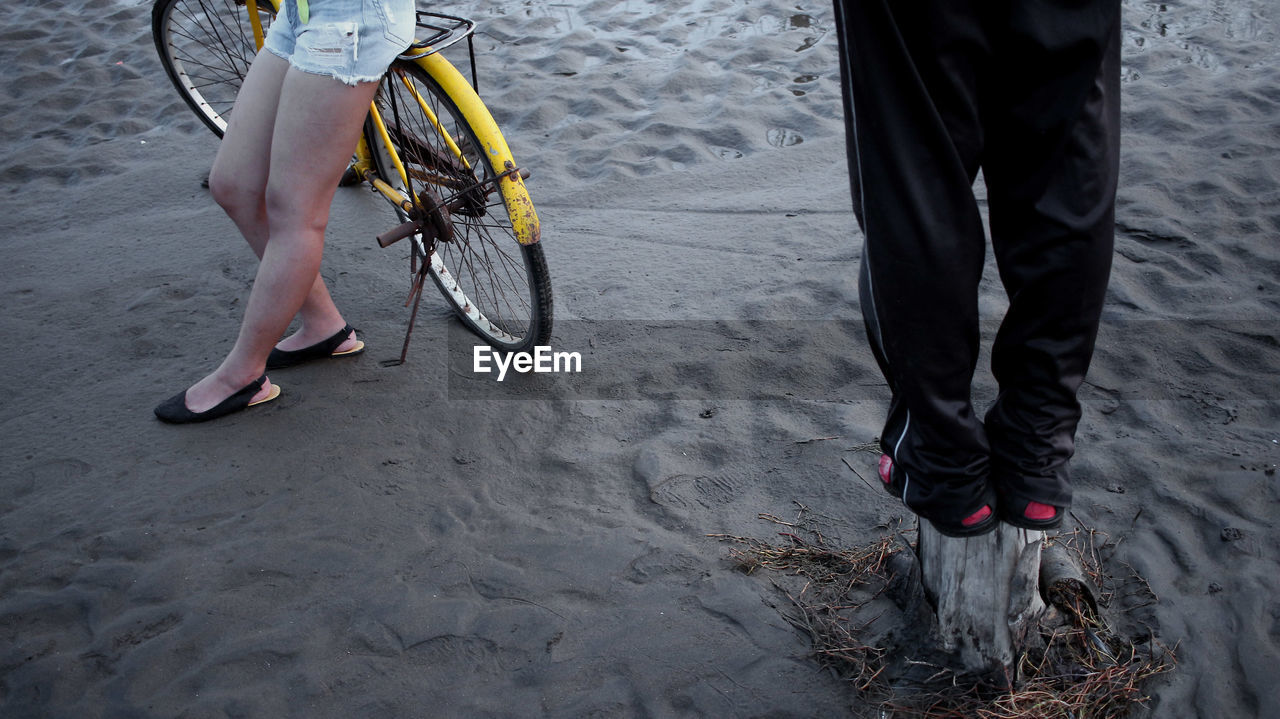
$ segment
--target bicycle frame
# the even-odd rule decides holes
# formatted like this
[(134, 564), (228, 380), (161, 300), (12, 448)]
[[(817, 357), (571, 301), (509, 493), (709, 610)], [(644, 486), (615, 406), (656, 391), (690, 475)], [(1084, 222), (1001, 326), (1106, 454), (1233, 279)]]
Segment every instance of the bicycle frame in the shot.
[[(464, 76), (440, 54), (429, 47), (405, 59), (418, 65), (432, 77), (469, 123), (476, 134), (482, 151), (490, 158), (494, 167), (503, 168), (495, 177), (517, 241), (524, 246), (540, 241), (540, 223), (523, 181), (528, 174), (516, 166), (507, 143), (489, 112)], [(412, 217), (418, 198), (410, 198), (377, 176), (370, 149), (362, 134), (355, 153), (356, 160), (353, 167), (359, 175), (390, 202)], [(405, 187), (410, 187), (408, 174), (390, 139), (386, 124), (375, 104), (371, 103), (370, 114), (385, 148)], [(248, 12), (256, 47), (259, 52), (266, 40), (258, 10), (260, 0), (243, 0)], [(426, 116), (434, 119), (434, 115), (408, 79), (400, 77)], [(437, 124), (437, 128), (446, 139), (456, 158), (466, 165), (466, 159), (443, 127)], [(403, 226), (386, 234), (399, 234), (398, 240), (418, 230), (416, 223), (405, 223), (413, 227)], [(283, 0), (262, 0), (278, 14)], [(393, 72), (387, 74), (387, 82), (398, 76)]]

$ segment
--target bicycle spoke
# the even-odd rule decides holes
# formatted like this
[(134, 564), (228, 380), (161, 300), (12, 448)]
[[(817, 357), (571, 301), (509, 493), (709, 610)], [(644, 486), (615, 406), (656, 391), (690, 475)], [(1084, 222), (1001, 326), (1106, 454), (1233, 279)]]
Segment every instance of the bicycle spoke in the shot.
[[(228, 57), (234, 57), (242, 62), (247, 64), (243, 54), (237, 54), (230, 46), (235, 44), (235, 38), (243, 38), (244, 36), (240, 31), (232, 35), (230, 28), (224, 20), (214, 26), (219, 43), (224, 49)], [(199, 0), (201, 7), (209, 17), (223, 18), (222, 14), (210, 12), (204, 0)], [(239, 10), (234, 6), (228, 6), (229, 12), (238, 18)], [(227, 32), (218, 32), (224, 30)]]
[[(510, 292), (480, 292), (489, 295), (488, 300), (494, 305), (501, 303), (506, 305), (511, 317), (517, 316), (516, 309), (510, 305), (509, 293), (519, 295), (517, 279), (511, 275), (511, 270), (515, 262), (514, 258), (502, 251), (497, 244), (493, 242), (491, 236), (483, 239), (468, 240), (463, 247), (459, 248), (463, 264), (465, 264), (476, 287), (481, 288), (485, 284), (478, 281), (481, 277), (489, 279), (489, 284), (498, 290), (502, 285), (502, 279), (494, 274), (498, 264), (506, 271), (506, 287)], [(491, 254), (499, 258), (501, 262), (495, 263)]]
[[(162, 61), (175, 85), (193, 109), (215, 133), (222, 135), (241, 84), (257, 52), (251, 20), (246, 8), (231, 0), (167, 0), (157, 5), (153, 15), (153, 30)], [(257, 18), (265, 29), (275, 16), (268, 3), (258, 10)]]
[[(198, 67), (206, 67), (210, 72), (206, 75), (198, 75), (202, 79), (206, 78), (210, 80), (209, 84), (221, 83), (233, 86), (233, 91), (238, 92), (239, 85), (243, 78), (235, 75), (223, 75), (219, 73), (224, 71), (220, 68), (216, 68), (199, 63), (183, 60), (184, 66), (191, 65)], [(189, 71), (186, 76), (193, 77)]]
[(202, 0), (198, 0), (203, 16), (212, 22), (200, 24), (193, 15), (191, 20), (199, 26), (208, 26), (212, 31), (212, 39), (216, 44), (222, 48), (225, 56), (229, 58), (233, 56), (231, 49), (227, 46), (223, 33), (219, 32), (219, 26), (221, 23), (219, 14), (210, 10), (207, 4)]
[[(506, 346), (528, 347), (529, 343), (548, 339), (549, 321), (549, 293), (540, 247), (521, 247), (503, 199), (505, 174), (494, 168), (469, 124), (429, 77), (408, 62), (393, 69), (375, 101), (415, 194), (426, 206), (425, 229), (435, 222), (447, 222), (452, 231), (426, 241), (435, 252), (428, 262), (442, 289), (468, 324), (481, 335)], [(530, 267), (531, 257), (537, 257), (537, 272)], [(431, 209), (439, 201), (441, 210)]]
[(448, 146), (453, 156), (461, 161), (469, 171), (471, 166), (466, 160), (452, 136), (439, 120), (437, 111), (428, 106), (421, 93), (413, 83), (411, 79), (401, 73), (402, 83), (407, 87), (411, 96), (417, 103), (430, 123), (433, 130)]
[(193, 55), (185, 54), (181, 55), (175, 54), (175, 59), (183, 63), (184, 68), (189, 65), (216, 73), (221, 73), (230, 79), (242, 80), (243, 76), (238, 69), (225, 63), (215, 65), (210, 62), (221, 60), (221, 58), (214, 58), (210, 61), (202, 61)]

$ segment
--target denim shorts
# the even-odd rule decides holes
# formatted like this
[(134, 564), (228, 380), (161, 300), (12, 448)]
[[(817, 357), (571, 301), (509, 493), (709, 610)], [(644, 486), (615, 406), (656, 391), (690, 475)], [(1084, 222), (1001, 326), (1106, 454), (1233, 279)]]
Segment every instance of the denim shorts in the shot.
[(414, 0), (309, 0), (309, 18), (306, 24), (301, 23), (296, 0), (283, 0), (280, 13), (270, 27), (263, 47), (304, 72), (329, 76), (349, 85), (380, 80), (390, 63), (413, 42), (416, 18)]

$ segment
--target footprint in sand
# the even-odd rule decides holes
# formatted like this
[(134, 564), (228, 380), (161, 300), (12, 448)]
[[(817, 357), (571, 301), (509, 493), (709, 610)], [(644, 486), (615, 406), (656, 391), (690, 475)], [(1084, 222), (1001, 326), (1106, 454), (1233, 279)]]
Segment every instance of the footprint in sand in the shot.
[(796, 131), (784, 128), (773, 128), (767, 131), (766, 136), (768, 143), (773, 146), (781, 148), (798, 145), (804, 142), (804, 137)]

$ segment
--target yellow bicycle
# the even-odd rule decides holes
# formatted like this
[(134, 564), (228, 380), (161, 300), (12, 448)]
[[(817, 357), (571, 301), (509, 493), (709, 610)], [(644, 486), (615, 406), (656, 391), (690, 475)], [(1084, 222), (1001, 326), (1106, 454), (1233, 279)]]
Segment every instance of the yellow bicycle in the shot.
[[(400, 362), (404, 361), (426, 278), (430, 277), (463, 322), (491, 346), (513, 353), (549, 343), (552, 323), (552, 296), (538, 220), (524, 183), (529, 174), (517, 166), (496, 123), (474, 89), (473, 23), (464, 18), (418, 11), (419, 38), (389, 68), (378, 90), (344, 184), (365, 183), (388, 201), (397, 219), (397, 225), (376, 237), (383, 248), (409, 238), (410, 285), (406, 305), (413, 305)], [(164, 69), (186, 102), (213, 132), (222, 136), (243, 78), (283, 0), (157, 0), (152, 15), (154, 38)], [(471, 83), (438, 51), (466, 39), (472, 71)]]

